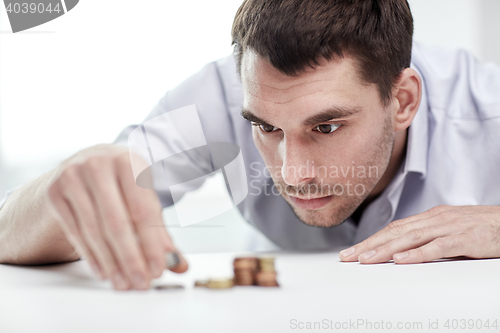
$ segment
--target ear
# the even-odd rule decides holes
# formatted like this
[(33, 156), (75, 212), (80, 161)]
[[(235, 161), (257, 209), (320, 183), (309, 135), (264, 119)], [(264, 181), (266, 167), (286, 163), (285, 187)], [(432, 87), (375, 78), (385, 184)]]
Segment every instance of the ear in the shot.
[(422, 82), (421, 78), (415, 70), (411, 68), (406, 68), (402, 73), (393, 91), (394, 119), (394, 130), (395, 132), (407, 129), (410, 125), (417, 111), (420, 104), (421, 98)]

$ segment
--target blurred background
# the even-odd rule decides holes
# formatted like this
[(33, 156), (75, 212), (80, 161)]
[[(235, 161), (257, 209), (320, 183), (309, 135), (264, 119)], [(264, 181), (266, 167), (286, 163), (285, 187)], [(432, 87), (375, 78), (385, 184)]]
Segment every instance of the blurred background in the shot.
[[(81, 149), (95, 144), (112, 142), (121, 130), (129, 124), (140, 123), (167, 90), (172, 88), (207, 63), (230, 54), (230, 31), (233, 17), (242, 0), (194, 0), (172, 1), (150, 0), (133, 1), (115, 0), (82, 0), (71, 12), (55, 20), (24, 32), (12, 34), (4, 5), (0, 10), (0, 199), (6, 190), (30, 180), (55, 167), (64, 159)], [(500, 0), (410, 0), (415, 23), (414, 39), (423, 43), (469, 49), (479, 60), (500, 63), (500, 21), (497, 17), (500, 12)], [(208, 245), (195, 241), (187, 242), (184, 248), (187, 252), (229, 250), (239, 249), (244, 243), (252, 248), (272, 248), (272, 244), (243, 222), (237, 210), (205, 222), (206, 227), (178, 228), (172, 209), (165, 211), (167, 223), (172, 225), (171, 232), (178, 239), (186, 238), (196, 240), (212, 233), (226, 240), (220, 244)], [(224, 189), (215, 182), (207, 185), (215, 196)], [(255, 235), (251, 240), (247, 237), (251, 232)]]

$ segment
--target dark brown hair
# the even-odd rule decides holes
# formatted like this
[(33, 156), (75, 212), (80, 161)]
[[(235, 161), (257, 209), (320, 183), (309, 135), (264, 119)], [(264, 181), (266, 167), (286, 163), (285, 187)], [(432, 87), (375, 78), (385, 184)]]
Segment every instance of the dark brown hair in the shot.
[(241, 62), (244, 51), (249, 48), (266, 59), (279, 71), (290, 76), (297, 76), (308, 66), (313, 68), (318, 65), (318, 59), (323, 58), (329, 60), (351, 54), (358, 62), (358, 71), (363, 81), (377, 85), (382, 102), (387, 105), (391, 98), (394, 84), (404, 69), (410, 67), (413, 29), (413, 19), (407, 0), (245, 0), (238, 10), (233, 23), (232, 32), (232, 42), (236, 59), (238, 74), (241, 75)]

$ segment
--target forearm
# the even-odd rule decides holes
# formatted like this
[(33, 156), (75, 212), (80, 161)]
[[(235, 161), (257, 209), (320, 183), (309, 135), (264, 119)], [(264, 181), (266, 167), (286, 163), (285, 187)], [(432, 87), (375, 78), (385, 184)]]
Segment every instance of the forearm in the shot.
[(37, 179), (23, 186), (11, 194), (0, 211), (0, 263), (24, 264), (28, 265), (71, 261), (79, 259), (79, 255), (67, 239), (59, 223), (51, 214), (47, 198), (47, 192), (52, 180), (56, 174), (70, 164), (80, 162), (93, 155), (112, 155), (129, 151), (124, 147), (112, 145), (98, 145), (80, 151), (65, 161), (57, 168), (43, 175)]
[(33, 181), (26, 184), (11, 194), (0, 211), (0, 263), (23, 264), (28, 265), (71, 261), (80, 258), (67, 240), (59, 224), (50, 214), (45, 197), (47, 188), (55, 170), (53, 170)]

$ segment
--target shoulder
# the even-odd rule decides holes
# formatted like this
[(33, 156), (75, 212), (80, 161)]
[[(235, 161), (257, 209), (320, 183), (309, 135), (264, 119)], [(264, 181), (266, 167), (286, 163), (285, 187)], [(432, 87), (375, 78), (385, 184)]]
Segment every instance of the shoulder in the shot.
[(500, 117), (500, 69), (497, 64), (478, 61), (472, 53), (464, 49), (423, 45), (419, 43), (413, 43), (412, 63), (421, 73), (427, 95), (429, 107), (433, 110), (442, 110), (448, 117), (465, 119), (487, 119)]
[(227, 102), (230, 109), (235, 108), (239, 114), (243, 100), (243, 93), (240, 78), (237, 72), (234, 55), (232, 54), (215, 62), (222, 85), (225, 92)]

